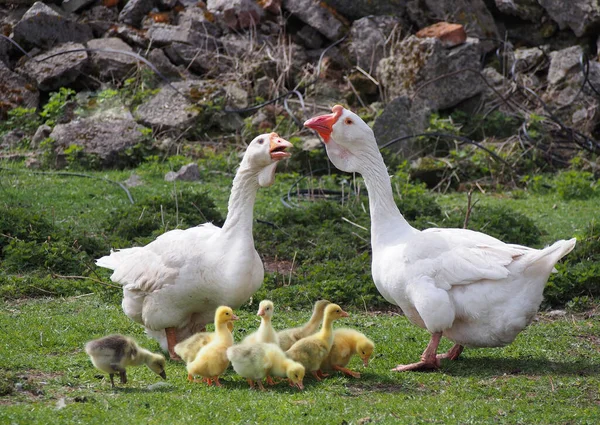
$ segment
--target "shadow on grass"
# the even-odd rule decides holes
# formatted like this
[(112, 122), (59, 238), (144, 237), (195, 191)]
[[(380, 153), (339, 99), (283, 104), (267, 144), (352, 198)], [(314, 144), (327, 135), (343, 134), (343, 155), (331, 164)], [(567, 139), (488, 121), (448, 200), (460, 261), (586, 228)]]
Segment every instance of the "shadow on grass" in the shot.
[(449, 375), (466, 377), (475, 376), (489, 377), (501, 375), (515, 375), (544, 376), (549, 374), (553, 375), (574, 376), (587, 376), (600, 374), (600, 365), (592, 363), (583, 359), (579, 359), (572, 361), (557, 362), (542, 358), (505, 358), (487, 357), (467, 357), (454, 361), (442, 360), (441, 371)]

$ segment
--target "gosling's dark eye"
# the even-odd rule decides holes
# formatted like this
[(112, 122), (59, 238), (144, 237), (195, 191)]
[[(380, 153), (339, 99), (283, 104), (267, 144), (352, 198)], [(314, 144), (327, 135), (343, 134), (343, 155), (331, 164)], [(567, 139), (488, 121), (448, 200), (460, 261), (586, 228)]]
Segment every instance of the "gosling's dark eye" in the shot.
[(344, 121), (345, 124), (349, 125), (353, 124), (353, 120), (350, 118), (346, 118)]
[(258, 144), (262, 145), (264, 142), (264, 138), (263, 140), (262, 138), (258, 140)]

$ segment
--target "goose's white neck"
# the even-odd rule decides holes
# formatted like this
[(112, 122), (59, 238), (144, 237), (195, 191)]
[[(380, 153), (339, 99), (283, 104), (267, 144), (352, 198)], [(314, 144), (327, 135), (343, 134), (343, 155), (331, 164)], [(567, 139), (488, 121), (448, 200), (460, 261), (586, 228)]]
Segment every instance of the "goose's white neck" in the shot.
[(250, 169), (243, 163), (239, 168), (233, 181), (231, 192), (229, 199), (227, 216), (224, 224), (222, 230), (224, 234), (235, 235), (237, 239), (247, 238), (249, 242), (253, 243), (252, 227), (253, 223), (253, 210), (257, 192), (259, 187), (258, 180), (258, 173)]
[(404, 234), (410, 233), (413, 228), (408, 223), (402, 215), (397, 206), (394, 200), (391, 183), (384, 161), (379, 151), (375, 149), (370, 149), (365, 151), (361, 157), (361, 170), (359, 170), (364, 179), (369, 196), (369, 205), (371, 220), (371, 243), (374, 248), (378, 246), (386, 245), (390, 243), (398, 243), (398, 239)]

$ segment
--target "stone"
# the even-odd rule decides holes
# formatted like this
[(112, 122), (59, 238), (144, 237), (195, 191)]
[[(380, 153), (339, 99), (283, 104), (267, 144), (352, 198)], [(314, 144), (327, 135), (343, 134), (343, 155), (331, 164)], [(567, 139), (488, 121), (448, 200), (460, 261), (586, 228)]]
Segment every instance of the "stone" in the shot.
[(159, 92), (143, 104), (138, 107), (135, 113), (137, 121), (143, 124), (161, 130), (166, 130), (175, 129), (182, 130), (193, 124), (198, 118), (200, 114), (199, 108), (194, 108), (195, 104), (192, 102), (191, 98), (195, 99), (199, 104), (204, 104), (224, 95), (223, 88), (208, 81), (202, 80), (188, 80), (172, 83), (177, 90), (188, 95), (183, 97), (169, 86), (163, 86)]
[(31, 144), (30, 144), (32, 148), (37, 148), (41, 145), (39, 144), (51, 135), (52, 129), (51, 127), (45, 124), (41, 124), (38, 128), (33, 136), (31, 140)]
[(513, 58), (509, 62), (512, 72), (525, 72), (534, 68), (542, 64), (546, 58), (545, 47), (540, 45), (539, 47), (527, 48), (521, 48), (514, 50)]
[[(52, 91), (69, 85), (75, 81), (81, 75), (88, 60), (88, 55), (85, 48), (82, 44), (67, 42), (56, 47), (29, 60), (16, 69), (19, 73), (27, 75), (36, 80), (38, 88), (43, 91)], [(81, 49), (81, 50), (53, 56), (58, 53), (64, 52)]]
[(61, 6), (64, 11), (68, 13), (73, 13), (90, 5), (94, 3), (96, 1), (94, 0), (63, 0)]
[(42, 163), (39, 159), (32, 157), (30, 157), (26, 159), (24, 164), (26, 168), (31, 169), (40, 169), (42, 165)]
[(164, 48), (164, 52), (172, 63), (184, 67), (192, 72), (200, 75), (213, 76), (217, 76), (227, 71), (231, 63), (231, 58), (221, 54), (218, 51), (206, 46), (199, 47), (185, 43), (174, 42)]
[(281, 13), (281, 0), (258, 0), (258, 4), (265, 10), (271, 13), (278, 15)]
[(274, 92), (275, 82), (271, 78), (267, 76), (263, 76), (254, 81), (254, 95), (262, 97), (266, 99), (271, 97)]
[(240, 84), (236, 82), (231, 83), (226, 85), (226, 102), (229, 107), (233, 109), (242, 109), (248, 107), (248, 95), (247, 91), (242, 88)]
[(469, 38), (465, 44), (449, 49), (445, 48), (440, 40), (433, 38), (427, 38), (421, 39), (414, 36), (410, 36), (399, 44), (391, 56), (381, 60), (378, 69), (379, 82), (383, 85), (388, 97), (393, 99), (399, 96), (417, 97), (427, 101), (428, 107), (434, 110), (447, 109), (483, 91), (484, 82), (477, 76), (480, 68), (480, 51), (477, 40)]
[(119, 14), (118, 20), (123, 23), (134, 26), (139, 28), (144, 17), (153, 9), (154, 5), (154, 0), (128, 0), (123, 8)]
[(354, 21), (350, 29), (350, 38), (349, 51), (353, 56), (356, 64), (369, 73), (375, 76), (379, 61), (385, 56), (385, 48), (388, 37), (395, 31), (400, 34), (403, 28), (402, 23), (398, 18), (387, 16), (369, 16)]
[(11, 150), (17, 147), (22, 140), (27, 136), (22, 130), (17, 128), (10, 131), (3, 135), (0, 140), (0, 148), (6, 150)]
[(210, 126), (216, 126), (224, 132), (236, 132), (242, 129), (246, 125), (243, 119), (238, 113), (229, 113), (220, 111), (212, 115), (210, 121)]
[(399, 19), (405, 15), (406, 5), (406, 0), (379, 0), (375, 1), (371, 0), (323, 0), (323, 3), (332, 8), (340, 14), (351, 20), (357, 20), (369, 16), (392, 16)]
[(559, 25), (560, 29), (570, 28), (578, 38), (588, 33), (593, 33), (600, 25), (600, 3), (596, 0), (572, 0), (568, 1), (560, 0), (538, 0), (539, 4), (543, 7), (551, 18)]
[(115, 37), (109, 38), (94, 39), (88, 42), (87, 47), (92, 50), (90, 53), (90, 60), (95, 73), (103, 81), (119, 81), (124, 79), (137, 66), (138, 60), (133, 56), (104, 51), (92, 51), (96, 49), (105, 50), (115, 50), (133, 53), (132, 48), (120, 39)]
[(439, 22), (418, 31), (415, 35), (420, 38), (437, 38), (445, 48), (453, 47), (466, 43), (467, 35), (463, 25), (444, 22)]
[(81, 13), (82, 20), (89, 25), (93, 32), (95, 38), (101, 38), (114, 24), (118, 17), (118, 13), (116, 8), (110, 8), (102, 5), (98, 5), (86, 10)]
[(550, 85), (555, 85), (561, 82), (571, 73), (580, 69), (580, 59), (583, 53), (582, 47), (577, 45), (571, 47), (550, 53), (550, 64), (548, 72), (547, 80)]
[(131, 174), (129, 178), (122, 183), (127, 187), (137, 187), (143, 185), (143, 183), (142, 178), (138, 175), (134, 173), (132, 174)]
[(482, 39), (479, 45), (480, 49), (484, 52), (494, 49), (497, 44), (495, 40), (501, 39), (495, 22), (491, 13), (483, 0), (408, 0), (406, 3), (407, 13), (410, 18), (419, 28), (423, 28), (432, 24), (451, 17), (454, 22), (464, 25), (468, 36), (473, 38)]
[(537, 0), (495, 0), (496, 7), (503, 13), (515, 16), (528, 21), (535, 22), (539, 20), (544, 13), (544, 9), (540, 5)]
[(246, 36), (235, 34), (227, 34), (219, 39), (220, 43), (221, 42), (226, 55), (230, 57), (243, 58), (247, 57), (248, 52), (255, 51), (259, 50), (261, 46), (257, 40), (251, 39)]
[(158, 70), (165, 77), (171, 79), (182, 79), (182, 71), (171, 62), (162, 49), (152, 49), (147, 58)]
[(28, 77), (20, 75), (12, 71), (2, 62), (0, 62), (0, 120), (5, 120), (8, 111), (17, 107), (32, 108), (37, 108), (39, 104), (39, 93), (37, 88), (35, 82)]
[(302, 150), (305, 151), (311, 151), (319, 149), (321, 149), (323, 144), (322, 143), (320, 139), (321, 138), (313, 137), (305, 137), (303, 140), (302, 146)]
[(253, 0), (207, 0), (207, 10), (216, 16), (217, 21), (224, 22), (226, 26), (232, 29), (244, 29), (258, 26), (265, 13), (263, 9)]
[(296, 34), (296, 35), (308, 49), (315, 49), (320, 48), (323, 44), (323, 39), (319, 32), (309, 25), (304, 25)]
[(38, 1), (27, 11), (13, 29), (14, 40), (26, 49), (34, 46), (47, 49), (53, 46), (67, 42), (83, 43), (91, 39), (93, 35), (91, 28), (87, 25), (75, 22), (62, 16), (51, 8), (43, 3)]
[[(396, 98), (387, 104), (382, 114), (374, 122), (373, 131), (380, 147), (396, 138), (415, 135), (423, 132), (427, 129), (429, 122), (430, 110), (421, 100), (413, 101), (408, 96), (401, 96)], [(409, 159), (422, 154), (423, 147), (420, 141), (416, 138), (408, 138), (397, 142), (389, 146), (390, 150), (397, 152)]]
[(176, 26), (167, 24), (158, 23), (152, 25), (147, 32), (147, 37), (154, 45), (163, 46), (173, 43), (186, 43), (191, 45), (200, 46), (206, 49), (213, 50), (217, 50), (221, 45), (220, 41), (214, 36), (208, 33), (195, 31), (188, 26), (189, 24)]
[(328, 9), (319, 3), (311, 0), (283, 0), (283, 8), (290, 12), (306, 24), (314, 28), (327, 38), (332, 41), (340, 39), (342, 37), (344, 29), (343, 23)]
[(184, 28), (215, 37), (219, 37), (222, 32), (218, 26), (213, 23), (214, 19), (208, 11), (197, 6), (192, 6), (187, 8), (179, 14), (178, 21), (178, 26)]
[(84, 154), (96, 155), (103, 166), (112, 166), (119, 160), (119, 155), (124, 151), (144, 141), (143, 128), (134, 121), (131, 116), (124, 118), (117, 118), (111, 115), (107, 117), (99, 114), (89, 118), (79, 118), (65, 124), (57, 124), (50, 135), (55, 141), (54, 145), (57, 156), (63, 156), (65, 149), (72, 145), (80, 146)]
[(147, 48), (149, 44), (148, 38), (146, 36), (146, 32), (130, 26), (122, 24), (113, 24), (107, 31), (105, 35), (107, 37), (117, 37), (121, 39), (130, 45), (137, 46), (144, 48)]
[(169, 182), (177, 180), (184, 181), (196, 181), (200, 180), (200, 174), (198, 164), (194, 163), (190, 163), (181, 167), (177, 172), (170, 171), (165, 175), (164, 179)]

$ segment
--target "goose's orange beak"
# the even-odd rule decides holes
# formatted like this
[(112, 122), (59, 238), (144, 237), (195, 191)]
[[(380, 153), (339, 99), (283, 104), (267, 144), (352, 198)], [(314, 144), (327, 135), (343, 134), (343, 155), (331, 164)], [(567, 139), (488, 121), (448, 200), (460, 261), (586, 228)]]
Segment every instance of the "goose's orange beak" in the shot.
[(277, 133), (274, 132), (269, 135), (270, 141), (270, 154), (272, 159), (277, 161), (291, 156), (290, 152), (286, 152), (286, 149), (294, 146), (288, 141), (280, 137)]
[(343, 112), (344, 108), (340, 105), (335, 105), (332, 109), (332, 113), (311, 118), (304, 123), (304, 126), (316, 131), (320, 136), (323, 139), (324, 143), (328, 143), (333, 129), (332, 128), (339, 118)]
[(237, 315), (233, 314), (231, 319), (232, 321), (239, 320), (239, 317)]

